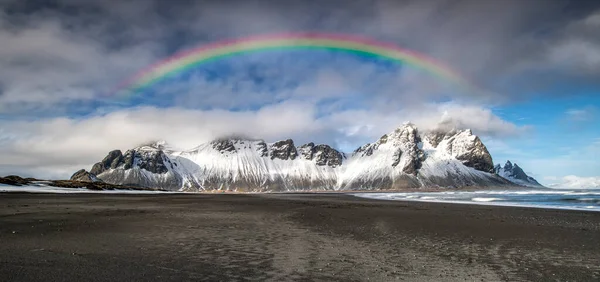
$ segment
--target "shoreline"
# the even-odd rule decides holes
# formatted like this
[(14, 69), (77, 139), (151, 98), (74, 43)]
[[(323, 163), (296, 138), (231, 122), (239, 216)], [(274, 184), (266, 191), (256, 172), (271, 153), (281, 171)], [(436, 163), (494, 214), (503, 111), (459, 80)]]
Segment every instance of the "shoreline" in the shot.
[[(197, 192), (175, 191), (147, 190), (94, 190), (83, 188), (69, 188), (49, 186), (40, 186), (40, 191), (36, 191), (37, 187), (31, 190), (19, 191), (21, 186), (8, 186), (15, 189), (11, 191), (3, 191), (0, 185), (0, 195), (5, 194), (76, 194), (84, 195), (93, 194), (118, 195), (316, 195), (346, 195), (358, 198), (380, 201), (414, 202), (431, 203), (486, 206), (503, 207), (528, 208), (558, 210), (565, 210), (589, 212), (600, 212), (600, 210), (592, 208), (548, 205), (522, 204), (511, 202), (502, 202), (486, 201), (482, 202), (474, 201), (447, 200), (441, 199), (432, 200), (420, 199), (401, 199), (379, 198), (360, 195), (363, 194), (425, 193), (464, 192), (494, 192), (517, 191), (521, 190), (528, 191), (528, 188), (518, 187), (511, 189), (503, 189), (499, 190), (491, 189), (447, 189), (401, 190), (367, 191), (356, 190), (342, 191), (299, 191), (277, 192), (248, 192), (226, 191), (209, 191)], [(579, 190), (576, 189), (530, 188), (535, 191), (549, 191), (572, 190)], [(43, 188), (60, 189), (60, 191), (51, 191), (45, 190)]]

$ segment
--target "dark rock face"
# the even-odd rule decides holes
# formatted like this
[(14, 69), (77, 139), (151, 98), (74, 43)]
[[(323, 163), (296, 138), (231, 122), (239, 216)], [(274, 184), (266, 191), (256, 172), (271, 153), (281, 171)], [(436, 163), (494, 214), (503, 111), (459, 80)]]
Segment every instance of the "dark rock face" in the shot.
[(127, 151), (124, 157), (124, 169), (129, 169), (133, 167), (135, 158), (135, 154), (134, 151), (130, 150), (128, 151)]
[(257, 144), (257, 150), (259, 153), (261, 157), (267, 157), (269, 154), (268, 148), (267, 144), (263, 141), (259, 141)]
[(373, 154), (374, 150), (376, 150), (378, 146), (377, 144), (372, 144), (368, 143), (358, 148), (354, 151), (353, 150), (353, 155), (367, 156), (371, 156)]
[(481, 141), (479, 137), (475, 137), (474, 141), (470, 145), (467, 152), (463, 154), (457, 155), (456, 154), (456, 158), (461, 161), (466, 166), (471, 167), (478, 170), (490, 173), (494, 173), (494, 167), (492, 158), (489, 152), (486, 147)]
[(162, 151), (157, 151), (140, 158), (139, 167), (146, 170), (151, 172), (160, 174), (167, 173), (169, 170), (166, 165), (164, 161), (166, 158)]
[(315, 145), (313, 142), (309, 142), (311, 143), (305, 144), (303, 145), (298, 147), (297, 150), (303, 159), (309, 160), (313, 160), (314, 149)]
[(507, 161), (504, 167), (504, 170), (508, 172), (512, 172), (510, 174), (511, 177), (518, 179), (525, 180), (529, 180), (526, 178), (528, 178), (527, 174), (515, 163), (514, 165), (509, 161)]
[(445, 133), (438, 131), (430, 132), (425, 135), (430, 144), (436, 148), (445, 140), (445, 150), (466, 166), (488, 173), (494, 173), (494, 167), (492, 158), (486, 147), (477, 136), (473, 135), (470, 130), (457, 131), (452, 129)]
[(394, 153), (393, 157), (393, 161), (392, 166), (395, 167), (398, 165), (401, 159), (402, 154), (402, 150), (401, 149), (397, 149)]
[(136, 150), (130, 150), (126, 152), (124, 159), (125, 159), (124, 168), (127, 169), (132, 167), (136, 165), (140, 168), (148, 171), (154, 173), (160, 174), (167, 173), (169, 170), (164, 160), (167, 159), (163, 152), (159, 150), (155, 151), (144, 152), (140, 152)]
[(73, 174), (70, 179), (70, 180), (74, 181), (87, 182), (93, 182), (100, 181), (100, 180), (96, 178), (96, 176), (88, 172), (84, 169), (81, 169)]
[(322, 166), (327, 165), (332, 167), (341, 166), (343, 159), (343, 155), (338, 151), (327, 145), (322, 144), (314, 146), (316, 145), (312, 142), (299, 147), (298, 150), (303, 158), (309, 160), (315, 160), (316, 165)]
[(225, 140), (216, 140), (211, 142), (212, 147), (216, 150), (222, 152), (235, 152), (236, 150), (232, 140), (227, 139)]
[(431, 145), (435, 148), (437, 148), (437, 147), (442, 140), (447, 136), (447, 133), (439, 131), (433, 131), (426, 134), (426, 135)]
[(108, 153), (108, 154), (101, 162), (94, 164), (90, 172), (90, 173), (94, 175), (98, 175), (107, 170), (111, 168), (113, 169), (117, 167), (119, 163), (121, 163), (123, 159), (122, 151), (118, 150), (114, 150)]
[(164, 152), (159, 150), (146, 152), (141, 152), (134, 149), (126, 151), (125, 155), (122, 155), (120, 150), (111, 151), (101, 162), (94, 164), (90, 172), (89, 173), (94, 176), (99, 175), (110, 169), (124, 168), (125, 170), (133, 168), (136, 166), (151, 172), (160, 174), (168, 172), (168, 168), (164, 162), (165, 157)]
[(421, 143), (421, 139), (417, 130), (413, 125), (409, 124), (394, 133), (396, 139), (395, 142), (399, 142), (400, 148), (398, 148), (394, 154), (394, 160), (393, 165), (394, 167), (399, 164), (402, 156), (404, 154), (408, 157), (408, 161), (403, 165), (405, 166), (401, 168), (403, 172), (409, 174), (416, 175), (418, 170), (422, 167), (422, 163), (425, 159), (425, 155), (423, 151), (419, 147), (419, 143)]
[(294, 160), (298, 155), (298, 153), (295, 146), (293, 142), (290, 138), (286, 140), (276, 142), (272, 145), (270, 155), (271, 159), (273, 159), (277, 158), (283, 160)]

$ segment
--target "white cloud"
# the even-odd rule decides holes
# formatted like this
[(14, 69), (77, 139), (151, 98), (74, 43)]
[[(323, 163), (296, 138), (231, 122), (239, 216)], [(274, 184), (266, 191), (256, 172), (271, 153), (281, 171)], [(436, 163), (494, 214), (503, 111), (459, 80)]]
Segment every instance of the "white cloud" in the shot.
[(586, 106), (588, 107), (580, 108), (576, 108), (568, 109), (565, 113), (566, 117), (568, 121), (577, 122), (582, 122), (589, 121), (593, 120), (596, 115), (597, 109), (596, 107), (592, 106)]
[[(109, 151), (115, 149), (125, 150), (149, 141), (163, 139), (182, 149), (188, 149), (218, 137), (235, 134), (255, 138), (263, 138), (270, 142), (292, 137), (299, 145), (310, 141), (330, 144), (346, 150), (350, 150), (375, 139), (401, 125), (403, 121), (412, 120), (424, 130), (434, 127), (435, 121), (439, 121), (446, 106), (431, 107), (432, 111), (397, 112), (393, 114), (362, 110), (350, 110), (333, 113), (323, 116), (319, 115), (316, 106), (310, 103), (289, 101), (264, 107), (256, 111), (243, 111), (209, 110), (205, 111), (177, 108), (163, 108), (145, 107), (116, 111), (105, 114), (76, 119), (60, 117), (36, 121), (0, 121), (0, 156), (0, 173), (9, 173), (18, 168), (26, 173), (35, 173), (39, 177), (60, 175), (66, 177), (65, 172), (72, 168), (89, 168), (93, 163), (98, 161)], [(458, 120), (470, 118), (479, 120), (475, 132), (492, 133), (497, 126), (501, 134), (507, 133), (498, 118), (488, 117), (490, 113), (469, 107), (461, 111), (459, 106), (453, 104), (452, 108), (457, 112), (473, 113), (463, 117), (457, 116)], [(483, 114), (487, 119), (476, 116)], [(487, 120), (489, 128), (484, 127)], [(463, 121), (462, 126), (470, 124)]]
[(548, 184), (549, 182), (548, 187), (555, 188), (573, 189), (596, 188), (600, 188), (600, 177), (581, 177), (573, 175), (569, 175), (561, 178), (553, 177), (548, 177), (544, 179)]

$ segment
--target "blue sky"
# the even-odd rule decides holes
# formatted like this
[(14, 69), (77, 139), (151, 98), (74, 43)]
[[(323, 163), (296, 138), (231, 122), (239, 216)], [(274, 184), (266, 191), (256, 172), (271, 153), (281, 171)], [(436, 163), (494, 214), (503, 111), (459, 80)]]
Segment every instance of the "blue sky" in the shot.
[[(493, 0), (401, 1), (384, 0), (316, 1), (171, 1), (169, 5), (159, 1), (131, 0), (118, 2), (57, 0), (41, 5), (39, 1), (1, 0), (0, 5), (0, 116), (0, 174), (13, 173), (63, 179), (79, 168), (87, 168), (112, 148), (126, 149), (150, 140), (165, 139), (178, 147), (189, 148), (223, 135), (240, 134), (272, 141), (291, 137), (299, 143), (311, 141), (331, 144), (346, 151), (373, 140), (410, 119), (423, 130), (435, 128), (443, 119), (458, 128), (470, 128), (484, 140), (497, 163), (511, 159), (544, 183), (555, 182), (568, 175), (580, 177), (599, 177), (600, 131), (597, 126), (600, 113), (600, 4), (593, 1)], [(260, 34), (311, 31), (352, 34), (387, 42), (422, 53), (445, 63), (482, 89), (477, 94), (435, 78), (425, 72), (371, 57), (333, 51), (279, 51), (241, 55), (205, 64), (154, 85), (142, 93), (126, 98), (106, 96), (120, 82), (151, 64), (184, 50), (221, 40)]]
[[(531, 174), (543, 177), (554, 176), (562, 176), (573, 174), (586, 177), (597, 176), (600, 165), (597, 159), (600, 151), (600, 127), (597, 126), (599, 121), (598, 105), (600, 105), (600, 93), (591, 93), (547, 99), (540, 98), (516, 104), (495, 108), (494, 112), (504, 119), (518, 125), (532, 127), (529, 131), (519, 138), (508, 138), (503, 141), (510, 149), (490, 147), (490, 150), (497, 162), (504, 159), (510, 159), (522, 164)], [(537, 171), (530, 168), (537, 167)]]

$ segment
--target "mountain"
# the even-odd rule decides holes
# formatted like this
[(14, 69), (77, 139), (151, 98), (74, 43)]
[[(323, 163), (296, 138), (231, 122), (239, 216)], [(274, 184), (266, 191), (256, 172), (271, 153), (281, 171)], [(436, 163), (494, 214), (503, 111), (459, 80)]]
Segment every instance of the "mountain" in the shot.
[(496, 165), (494, 169), (496, 174), (516, 184), (524, 186), (533, 187), (541, 187), (543, 186), (534, 179), (535, 178), (528, 176), (516, 163), (512, 164), (508, 159), (503, 167), (499, 164)]
[(118, 150), (112, 151), (101, 161), (95, 164), (90, 171), (91, 176), (78, 172), (86, 179), (96, 178), (107, 183), (189, 191), (231, 190), (240, 191), (295, 191), (318, 190), (382, 190), (427, 187), (505, 186), (513, 184), (495, 174), (492, 158), (481, 140), (469, 130), (455, 130), (420, 133), (414, 125), (407, 123), (374, 142), (360, 147), (350, 154), (340, 152), (328, 145), (310, 143), (298, 146), (290, 139), (269, 143), (259, 140), (250, 140), (242, 138), (225, 138), (206, 143), (190, 150), (182, 151), (173, 150), (164, 142), (152, 143), (122, 152)]

